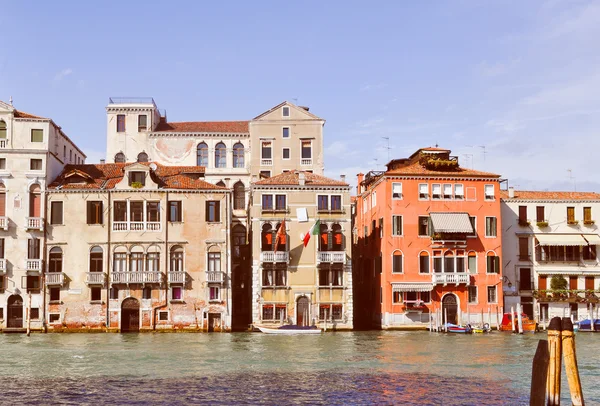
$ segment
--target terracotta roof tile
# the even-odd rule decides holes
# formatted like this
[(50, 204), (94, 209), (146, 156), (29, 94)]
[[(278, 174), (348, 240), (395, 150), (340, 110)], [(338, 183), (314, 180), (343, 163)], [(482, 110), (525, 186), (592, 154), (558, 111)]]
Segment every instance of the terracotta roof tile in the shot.
[(463, 168), (459, 167), (454, 170), (433, 170), (425, 168), (417, 161), (405, 166), (387, 171), (385, 174), (391, 176), (396, 175), (409, 176), (413, 175), (418, 176), (428, 176), (451, 177), (495, 177), (499, 179), (500, 175), (492, 173)]
[(17, 118), (22, 118), (41, 119), (46, 119), (48, 118), (38, 116), (28, 113), (14, 109), (14, 117)]
[(195, 132), (218, 133), (249, 133), (249, 121), (215, 121), (211, 122), (160, 122), (154, 132)]
[(345, 182), (339, 181), (309, 172), (293, 170), (294, 171), (287, 172), (262, 180), (255, 182), (256, 185), (270, 185), (277, 186), (282, 185), (299, 186), (299, 173), (304, 173), (305, 177), (305, 186), (350, 186)]
[[(136, 163), (109, 163), (107, 164), (95, 164), (67, 165), (57, 179), (56, 179), (49, 185), (49, 189), (55, 189), (59, 188), (65, 190), (112, 189), (123, 179), (126, 167)], [(204, 167), (190, 166), (166, 166), (155, 163), (157, 167), (155, 171), (151, 171), (152, 178), (161, 188), (195, 190), (215, 189), (216, 190), (226, 190), (227, 188), (214, 185), (202, 179), (198, 179), (189, 175), (199, 175), (204, 173)], [(150, 163), (141, 163), (141, 164), (149, 167)]]
[(572, 192), (550, 191), (515, 191), (515, 198), (508, 198), (508, 190), (500, 190), (500, 197), (507, 200), (510, 199), (541, 200), (600, 200), (600, 193), (590, 192)]

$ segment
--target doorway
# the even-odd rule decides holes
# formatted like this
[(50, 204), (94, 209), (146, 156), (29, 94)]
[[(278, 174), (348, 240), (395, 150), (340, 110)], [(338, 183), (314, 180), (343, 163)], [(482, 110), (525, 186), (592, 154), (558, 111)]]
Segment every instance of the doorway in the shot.
[(23, 328), (23, 299), (18, 295), (13, 295), (8, 298), (7, 305), (7, 318), (8, 316), (7, 324), (7, 328)]
[(208, 332), (222, 331), (221, 330), (221, 314), (219, 313), (209, 313), (208, 316)]
[(296, 311), (296, 315), (297, 325), (302, 326), (309, 326), (310, 322), (309, 299), (305, 296), (301, 296), (297, 301)]
[(126, 299), (122, 302), (121, 311), (121, 332), (139, 332), (140, 328), (140, 305), (138, 300), (130, 297)]
[[(443, 323), (450, 322), (448, 323), (457, 324), (457, 311), (458, 307), (456, 295), (452, 294), (446, 294), (442, 300), (442, 311)], [(447, 315), (448, 320), (446, 320), (446, 313)]]

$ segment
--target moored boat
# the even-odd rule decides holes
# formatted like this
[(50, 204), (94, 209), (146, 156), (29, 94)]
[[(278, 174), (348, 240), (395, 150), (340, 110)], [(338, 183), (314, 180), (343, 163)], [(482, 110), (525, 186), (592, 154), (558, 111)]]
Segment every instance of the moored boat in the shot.
[(447, 326), (447, 332), (450, 333), (468, 334), (472, 333), (472, 327), (468, 324), (465, 326), (461, 326), (448, 323)]
[(261, 332), (268, 334), (290, 335), (307, 334), (321, 334), (322, 330), (315, 326), (304, 326), (288, 325), (276, 327), (272, 327), (256, 326)]
[(488, 323), (486, 323), (482, 326), (476, 326), (472, 327), (472, 332), (475, 333), (487, 333), (491, 332), (491, 329)]
[(594, 330), (591, 329), (591, 320), (589, 319), (585, 319), (587, 320), (582, 320), (575, 323), (574, 328), (575, 326), (579, 329), (576, 331), (583, 332), (600, 332), (600, 319), (595, 319), (594, 322)]
[[(514, 314), (508, 313), (504, 313), (502, 321), (500, 327), (499, 331), (513, 331), (512, 322), (512, 317), (514, 317), (515, 330), (518, 330), (518, 314), (515, 312)], [(537, 324), (534, 320), (530, 320), (525, 313), (521, 313), (521, 318), (522, 322), (523, 332), (533, 332), (537, 331)]]

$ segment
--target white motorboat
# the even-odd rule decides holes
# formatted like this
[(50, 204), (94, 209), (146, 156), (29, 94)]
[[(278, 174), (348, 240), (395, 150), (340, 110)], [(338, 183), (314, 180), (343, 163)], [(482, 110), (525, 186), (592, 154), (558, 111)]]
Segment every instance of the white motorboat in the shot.
[(287, 325), (276, 328), (272, 327), (255, 326), (262, 332), (268, 334), (290, 335), (307, 334), (321, 334), (323, 331), (315, 326), (309, 326), (305, 327), (303, 326)]

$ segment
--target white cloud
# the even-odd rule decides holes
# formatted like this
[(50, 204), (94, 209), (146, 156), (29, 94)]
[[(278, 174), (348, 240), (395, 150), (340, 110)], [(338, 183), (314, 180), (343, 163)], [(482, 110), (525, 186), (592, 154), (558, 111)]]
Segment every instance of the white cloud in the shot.
[(386, 83), (369, 84), (367, 83), (360, 88), (360, 91), (369, 91), (382, 89), (388, 86), (387, 85)]
[(65, 68), (56, 74), (54, 78), (54, 82), (57, 83), (61, 81), (65, 78), (73, 73), (73, 70), (70, 68)]

